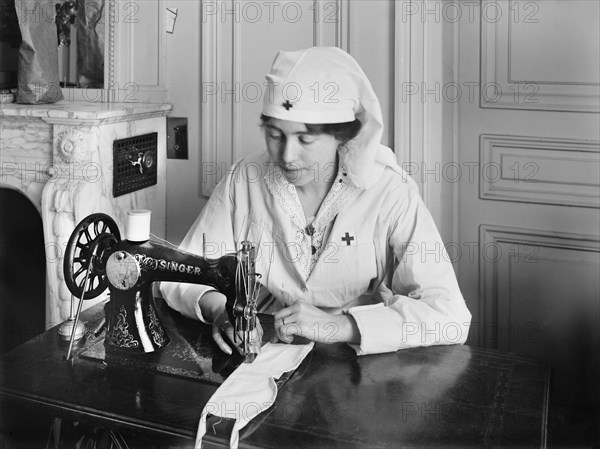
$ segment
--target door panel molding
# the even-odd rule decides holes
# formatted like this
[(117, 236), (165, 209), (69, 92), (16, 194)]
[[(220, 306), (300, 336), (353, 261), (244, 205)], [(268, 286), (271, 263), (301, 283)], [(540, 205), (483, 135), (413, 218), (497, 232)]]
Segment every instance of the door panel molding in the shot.
[[(477, 343), (486, 347), (496, 347), (498, 340), (497, 328), (498, 322), (498, 298), (499, 284), (508, 279), (500, 279), (499, 273), (502, 268), (507, 273), (507, 266), (501, 267), (499, 263), (509, 263), (521, 260), (525, 268), (527, 263), (535, 263), (539, 246), (567, 250), (576, 250), (597, 253), (600, 258), (600, 237), (586, 234), (579, 234), (556, 231), (544, 231), (508, 226), (498, 226), (482, 224), (479, 229), (479, 312), (479, 324), (485, 332), (475, 332)], [(501, 244), (509, 245), (510, 256), (502, 258)], [(495, 330), (487, 331), (493, 326), (497, 326)]]
[[(488, 10), (487, 6), (500, 9), (500, 13), (493, 21), (481, 13), (481, 61), (480, 65), (481, 89), (480, 105), (484, 108), (499, 108), (553, 111), (600, 112), (600, 84), (566, 79), (543, 79), (544, 71), (536, 67), (537, 61), (535, 52), (546, 52), (545, 48), (531, 48), (532, 57), (526, 61), (518, 61), (532, 65), (520, 69), (529, 72), (541, 70), (536, 77), (525, 80), (515, 80), (513, 73), (520, 68), (516, 66), (511, 53), (516, 48), (529, 48), (526, 42), (519, 42), (515, 35), (516, 27), (526, 25), (529, 30), (536, 24), (541, 27), (549, 17), (545, 15), (544, 20), (538, 20), (540, 9), (548, 14), (551, 8), (544, 9), (544, 3), (537, 4), (537, 15), (521, 16), (518, 20), (515, 11), (519, 9), (519, 3), (510, 1), (484, 0), (482, 4), (482, 12)], [(574, 53), (566, 48), (562, 50), (565, 64), (569, 63), (566, 59), (574, 57)], [(596, 8), (593, 2), (578, 2), (577, 8), (585, 7)], [(598, 16), (592, 8), (589, 16), (591, 21)], [(581, 57), (588, 53), (581, 51)], [(594, 54), (593, 49), (588, 49), (590, 53)], [(599, 55), (596, 49), (594, 58)], [(590, 45), (598, 46), (597, 42)], [(523, 22), (528, 19), (532, 22)]]
[(553, 139), (533, 137), (482, 134), (480, 138), (480, 198), (485, 199), (558, 205), (600, 208), (600, 181), (597, 168), (600, 163), (600, 142), (574, 139)]
[[(149, 2), (132, 2), (124, 0), (119, 0), (115, 3), (110, 3), (111, 8), (106, 19), (112, 21), (111, 30), (114, 34), (109, 43), (109, 80), (114, 84), (106, 86), (112, 101), (129, 103), (146, 102), (156, 103), (165, 101), (166, 95), (167, 70), (166, 39), (161, 38), (165, 35), (165, 22), (162, 17), (166, 7), (166, 0), (160, 0)], [(95, 101), (90, 98), (84, 95), (84, 101)], [(148, 51), (139, 51), (145, 47)]]

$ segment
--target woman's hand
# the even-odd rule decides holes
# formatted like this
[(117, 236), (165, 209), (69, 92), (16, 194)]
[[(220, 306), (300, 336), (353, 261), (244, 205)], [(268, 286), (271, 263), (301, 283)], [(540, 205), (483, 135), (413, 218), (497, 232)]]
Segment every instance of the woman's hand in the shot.
[[(234, 326), (229, 320), (229, 316), (226, 310), (226, 299), (224, 295), (215, 291), (206, 292), (202, 297), (201, 310), (206, 321), (212, 323), (212, 335), (213, 339), (219, 348), (227, 354), (232, 355), (231, 345), (235, 347), (243, 356), (240, 345), (243, 339), (242, 332), (238, 332), (237, 341), (234, 337)], [(255, 330), (251, 333), (250, 346), (252, 351), (258, 353), (261, 349), (263, 330), (257, 317)], [(222, 333), (226, 334), (229, 344), (223, 337)]]
[(279, 340), (286, 343), (291, 343), (295, 336), (299, 336), (315, 342), (326, 343), (334, 343), (339, 342), (354, 343), (358, 344), (360, 340), (360, 334), (353, 316), (342, 314), (330, 314), (316, 307), (297, 300), (297, 302), (289, 307), (283, 309), (275, 314), (275, 337)]

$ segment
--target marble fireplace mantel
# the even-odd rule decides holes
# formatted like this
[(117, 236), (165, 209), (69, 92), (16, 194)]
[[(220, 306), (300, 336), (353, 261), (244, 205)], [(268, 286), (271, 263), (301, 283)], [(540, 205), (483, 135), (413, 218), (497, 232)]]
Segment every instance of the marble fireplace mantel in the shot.
[[(64, 282), (63, 265), (63, 253), (73, 229), (80, 221), (91, 213), (102, 212), (114, 217), (123, 235), (126, 212), (134, 208), (152, 209), (151, 233), (164, 238), (165, 230), (166, 117), (171, 108), (169, 104), (62, 102), (46, 105), (3, 104), (0, 108), (0, 187), (11, 188), (20, 191), (36, 206), (42, 216), (46, 258), (47, 287), (46, 292), (46, 328), (54, 325), (69, 317), (71, 296)], [(112, 194), (113, 140), (149, 133), (158, 132), (157, 165), (157, 185), (114, 198)]]

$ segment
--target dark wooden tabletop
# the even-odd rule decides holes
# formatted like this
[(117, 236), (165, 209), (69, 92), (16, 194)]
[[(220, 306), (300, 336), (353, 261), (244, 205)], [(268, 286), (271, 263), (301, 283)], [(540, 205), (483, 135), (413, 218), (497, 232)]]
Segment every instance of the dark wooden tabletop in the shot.
[[(276, 403), (241, 432), (240, 447), (291, 448), (493, 447), (545, 447), (550, 369), (546, 364), (504, 353), (467, 346), (441, 346), (404, 350), (393, 353), (357, 357), (352, 349), (345, 345), (316, 345), (300, 367), (280, 387)], [(203, 407), (218, 387), (217, 382), (116, 363), (107, 364), (82, 358), (80, 346), (71, 361), (65, 361), (67, 343), (60, 341), (55, 328), (5, 354), (0, 362), (0, 400), (25, 406), (32, 406), (49, 414), (90, 422), (111, 429), (138, 433), (165, 444), (192, 447)], [(227, 439), (221, 436), (206, 435), (205, 442), (208, 447), (227, 447)], [(89, 323), (98, 318), (98, 308), (86, 315)], [(193, 326), (204, 333), (207, 326), (193, 322)]]

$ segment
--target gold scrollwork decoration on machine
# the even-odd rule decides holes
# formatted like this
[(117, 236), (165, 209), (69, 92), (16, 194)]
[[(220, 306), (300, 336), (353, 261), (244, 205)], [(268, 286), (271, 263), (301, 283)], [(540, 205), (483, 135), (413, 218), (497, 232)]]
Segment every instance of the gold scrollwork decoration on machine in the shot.
[(122, 305), (117, 316), (117, 322), (115, 326), (110, 335), (111, 340), (113, 345), (118, 347), (129, 348), (136, 348), (139, 346), (139, 342), (135, 340), (135, 339), (128, 329), (129, 325), (127, 322), (127, 312), (124, 305)]

